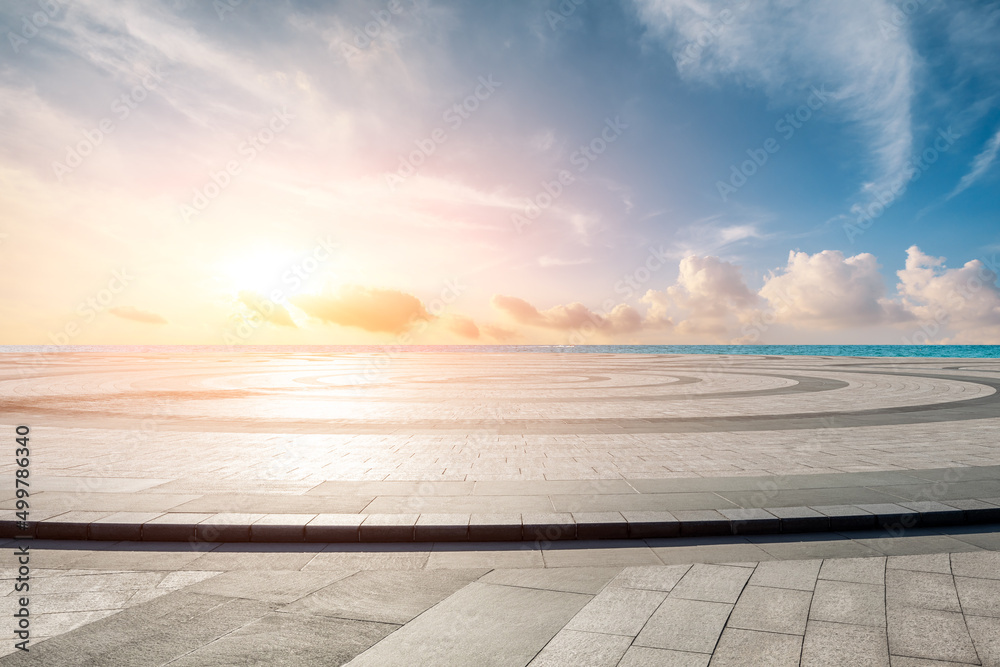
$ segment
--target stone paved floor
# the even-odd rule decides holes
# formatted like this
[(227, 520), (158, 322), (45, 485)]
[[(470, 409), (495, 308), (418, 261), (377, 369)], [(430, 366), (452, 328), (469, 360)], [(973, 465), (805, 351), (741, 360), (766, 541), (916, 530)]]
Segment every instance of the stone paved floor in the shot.
[[(0, 391), (3, 425), (28, 424), (39, 444), (33, 464), (38, 478), (92, 477), (149, 488), (264, 489), (273, 484), (290, 493), (303, 493), (327, 480), (450, 481), (632, 479), (748, 475), (779, 475), (999, 465), (1000, 455), (994, 436), (1000, 429), (1000, 361), (984, 359), (875, 359), (796, 357), (564, 354), (420, 354), (319, 356), (303, 353), (200, 354), (189, 358), (152, 354), (62, 352), (43, 355), (0, 353)], [(10, 474), (13, 462), (2, 460), (0, 474)]]
[[(12, 641), (3, 646), (0, 664), (65, 665), (509, 665), (513, 666), (760, 665), (886, 665), (899, 666), (1000, 665), (1000, 525), (971, 528), (911, 530), (898, 537), (876, 532), (771, 537), (601, 542), (570, 546), (562, 544), (371, 545), (202, 545), (200, 550), (173, 544), (31, 542), (32, 637), (29, 654), (14, 652)], [(11, 619), (15, 603), (10, 591), (2, 600), (2, 617)], [(9, 566), (0, 572), (9, 585), (15, 573)], [(9, 555), (13, 541), (0, 546)]]
[[(269, 513), (446, 511), (461, 503), (463, 513), (520, 502), (519, 512), (641, 508), (781, 506), (1000, 497), (995, 466), (1000, 465), (1000, 362), (993, 360), (539, 354), (499, 355), (418, 354), (321, 356), (307, 353), (213, 353), (184, 358), (152, 353), (61, 352), (42, 356), (0, 352), (0, 429), (11, 434), (18, 423), (31, 426), (32, 519), (72, 509), (93, 519), (117, 512), (225, 512), (242, 505)], [(901, 535), (869, 533), (551, 543), (300, 544), (292, 545), (31, 541), (32, 652), (14, 654), (13, 640), (0, 647), (3, 664), (74, 665), (428, 664), (439, 665), (888, 665), (896, 667), (966, 664), (1000, 665), (1000, 526), (903, 530)], [(15, 543), (0, 544), (2, 617), (14, 624)], [(13, 488), (4, 485), (0, 509), (15, 508)], [(0, 459), (0, 473), (12, 481), (15, 462)], [(422, 497), (419, 510), (394, 497)]]

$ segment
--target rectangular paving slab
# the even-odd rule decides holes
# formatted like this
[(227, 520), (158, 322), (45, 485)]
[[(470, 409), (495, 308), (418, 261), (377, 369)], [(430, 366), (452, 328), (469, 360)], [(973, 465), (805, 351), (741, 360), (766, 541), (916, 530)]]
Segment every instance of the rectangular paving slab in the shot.
[[(472, 583), (360, 655), (351, 662), (352, 667), (407, 667), (417, 664), (464, 667), (473, 664), (488, 664), (500, 667), (524, 667), (590, 599), (588, 595), (476, 583)], [(427, 637), (434, 637), (436, 641), (428, 642)]]

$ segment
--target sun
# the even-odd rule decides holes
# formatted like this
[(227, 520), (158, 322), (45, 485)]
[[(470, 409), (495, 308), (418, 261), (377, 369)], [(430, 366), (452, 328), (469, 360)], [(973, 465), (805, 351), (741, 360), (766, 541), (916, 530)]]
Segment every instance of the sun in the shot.
[(275, 290), (287, 291), (288, 286), (282, 279), (294, 266), (294, 253), (275, 248), (255, 248), (222, 260), (217, 267), (217, 275), (226, 291), (234, 294), (245, 291), (250, 291), (266, 296)]

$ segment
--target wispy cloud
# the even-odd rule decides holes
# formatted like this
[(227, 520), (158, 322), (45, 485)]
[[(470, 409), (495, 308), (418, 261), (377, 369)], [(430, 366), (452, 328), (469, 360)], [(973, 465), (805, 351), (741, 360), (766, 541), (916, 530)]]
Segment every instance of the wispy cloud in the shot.
[(868, 193), (900, 180), (912, 155), (911, 107), (915, 91), (914, 74), (919, 59), (904, 30), (882, 32), (879, 25), (892, 20), (895, 7), (885, 0), (845, 0), (836, 3), (719, 1), (700, 0), (635, 0), (641, 20), (673, 51), (679, 73), (683, 78), (714, 84), (726, 81), (761, 89), (778, 105), (798, 105), (813, 86), (830, 90), (830, 112), (861, 129), (869, 159), (869, 179), (860, 187)]
[(976, 183), (992, 166), (995, 162), (1000, 148), (1000, 130), (998, 130), (986, 144), (982, 151), (974, 158), (970, 166), (970, 171), (966, 173), (946, 199), (950, 200)]

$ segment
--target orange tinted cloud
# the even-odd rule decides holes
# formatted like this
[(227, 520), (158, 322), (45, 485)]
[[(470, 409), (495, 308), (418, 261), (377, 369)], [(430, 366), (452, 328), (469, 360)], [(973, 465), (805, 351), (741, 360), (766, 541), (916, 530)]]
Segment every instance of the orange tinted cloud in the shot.
[(464, 316), (457, 315), (453, 315), (447, 318), (447, 326), (449, 330), (465, 338), (476, 339), (480, 338), (480, 329), (472, 319)]
[(302, 295), (291, 298), (291, 302), (310, 316), (326, 322), (355, 327), (373, 332), (402, 333), (419, 320), (429, 321), (432, 317), (425, 309), (421, 301), (412, 295), (400, 291), (356, 286), (346, 286), (334, 294), (322, 295)]
[(114, 307), (109, 310), (110, 313), (119, 317), (133, 321), (151, 324), (166, 324), (167, 320), (158, 314), (152, 312), (146, 311), (130, 306)]
[(520, 324), (566, 331), (579, 329), (586, 326), (594, 326), (600, 330), (613, 333), (625, 333), (637, 331), (642, 327), (642, 318), (636, 310), (627, 304), (619, 304), (609, 313), (602, 315), (592, 311), (582, 304), (577, 302), (566, 305), (559, 305), (544, 311), (539, 311), (535, 306), (520, 298), (502, 295), (494, 295), (491, 300), (492, 305), (506, 314)]
[(240, 302), (261, 315), (265, 320), (275, 324), (296, 328), (296, 325), (292, 319), (287, 309), (282, 305), (266, 298), (252, 291), (241, 291), (238, 296)]

